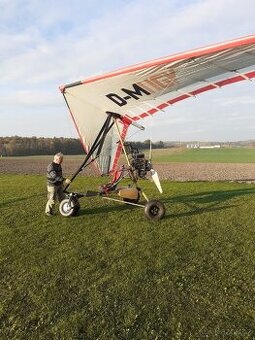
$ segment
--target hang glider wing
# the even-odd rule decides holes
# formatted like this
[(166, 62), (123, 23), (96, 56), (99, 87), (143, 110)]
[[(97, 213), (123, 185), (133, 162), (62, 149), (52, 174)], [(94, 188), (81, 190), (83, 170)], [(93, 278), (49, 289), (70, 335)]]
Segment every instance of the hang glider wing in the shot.
[[(152, 115), (182, 100), (192, 97), (209, 90), (220, 88), (226, 85), (246, 80), (251, 80), (255, 78), (255, 34), (246, 37), (162, 58), (125, 68), (109, 73), (89, 78), (83, 81), (65, 85), (60, 87), (65, 99), (82, 142), (87, 151), (96, 137), (106, 117), (106, 111), (115, 112), (122, 116), (120, 123), (121, 136), (124, 140), (129, 124)], [(102, 173), (108, 173), (116, 167), (120, 151), (119, 137), (115, 129), (111, 129), (107, 136), (98, 161), (99, 168)]]

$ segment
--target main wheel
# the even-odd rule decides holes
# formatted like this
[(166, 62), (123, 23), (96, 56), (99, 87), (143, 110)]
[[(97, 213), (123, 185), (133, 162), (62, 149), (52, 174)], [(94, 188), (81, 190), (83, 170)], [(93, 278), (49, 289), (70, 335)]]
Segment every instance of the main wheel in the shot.
[(151, 220), (158, 220), (163, 218), (165, 214), (165, 208), (164, 204), (159, 201), (153, 200), (148, 202), (147, 202), (145, 206), (144, 211), (146, 217)]
[(79, 202), (77, 198), (67, 198), (63, 200), (62, 200), (59, 206), (59, 210), (62, 216), (66, 217), (73, 216), (77, 214), (80, 208), (80, 206)]

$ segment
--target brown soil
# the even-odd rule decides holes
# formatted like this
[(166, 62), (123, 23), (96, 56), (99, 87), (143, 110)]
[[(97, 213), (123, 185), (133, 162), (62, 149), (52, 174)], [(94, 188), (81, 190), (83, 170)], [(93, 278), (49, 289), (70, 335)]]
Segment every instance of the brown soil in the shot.
[(176, 181), (244, 181), (251, 182), (255, 180), (255, 164), (249, 163), (242, 164), (224, 163), (169, 163), (167, 164), (157, 164), (156, 168), (162, 179), (168, 179)]
[[(0, 158), (0, 173), (11, 174), (34, 174), (45, 175), (47, 166), (52, 159), (53, 158), (33, 158), (35, 159), (29, 158)], [(71, 175), (75, 173), (81, 164), (81, 160), (66, 160), (63, 164), (63, 170), (65, 175)], [(95, 170), (91, 167), (89, 167), (82, 172), (85, 175), (94, 174)]]
[[(165, 164), (155, 164), (154, 167), (158, 172), (161, 179), (168, 179), (174, 181), (244, 181), (251, 182), (255, 181), (255, 164), (250, 163), (246, 164), (213, 163), (212, 163), (169, 163)], [(49, 159), (43, 159), (37, 158), (33, 159), (25, 158), (2, 158), (0, 161), (0, 173), (11, 174), (45, 174)], [(63, 166), (64, 174), (67, 176), (73, 175), (80, 165), (80, 160), (65, 160)], [(81, 172), (84, 175), (95, 175), (96, 173), (93, 166), (90, 166)]]

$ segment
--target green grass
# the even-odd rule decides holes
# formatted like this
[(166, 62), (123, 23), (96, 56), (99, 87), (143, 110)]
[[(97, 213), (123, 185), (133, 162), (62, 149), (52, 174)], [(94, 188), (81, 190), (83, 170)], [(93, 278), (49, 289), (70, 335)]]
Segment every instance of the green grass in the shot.
[[(78, 217), (64, 218), (59, 215), (49, 218), (44, 215), (46, 199), (45, 180), (43, 176), (15, 175), (0, 175), (0, 339), (111, 339), (195, 339), (255, 339), (255, 292), (254, 255), (255, 185), (228, 183), (179, 183), (163, 182), (164, 192), (161, 198), (167, 207), (166, 217), (157, 223), (144, 219), (143, 209), (106, 201), (99, 198), (81, 199), (82, 208)], [(81, 190), (96, 188), (102, 181), (94, 178), (78, 177), (75, 186)], [(148, 180), (141, 183), (150, 197), (159, 197), (155, 189)]]
[(255, 163), (255, 149), (243, 148), (221, 148), (219, 149), (179, 149), (179, 151), (175, 149), (173, 150), (170, 149), (156, 150), (153, 153), (153, 162), (191, 162), (214, 163)]

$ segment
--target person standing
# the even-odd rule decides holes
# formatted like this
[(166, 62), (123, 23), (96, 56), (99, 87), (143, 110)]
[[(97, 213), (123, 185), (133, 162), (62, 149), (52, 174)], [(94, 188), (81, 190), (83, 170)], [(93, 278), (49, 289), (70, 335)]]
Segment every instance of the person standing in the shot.
[(54, 157), (53, 162), (50, 163), (47, 168), (47, 196), (48, 200), (45, 209), (45, 213), (48, 217), (53, 215), (53, 210), (55, 203), (56, 199), (60, 202), (65, 198), (64, 187), (63, 182), (65, 181), (66, 184), (70, 184), (70, 180), (68, 179), (64, 179), (63, 177), (62, 170), (63, 154), (60, 152), (54, 155)]

